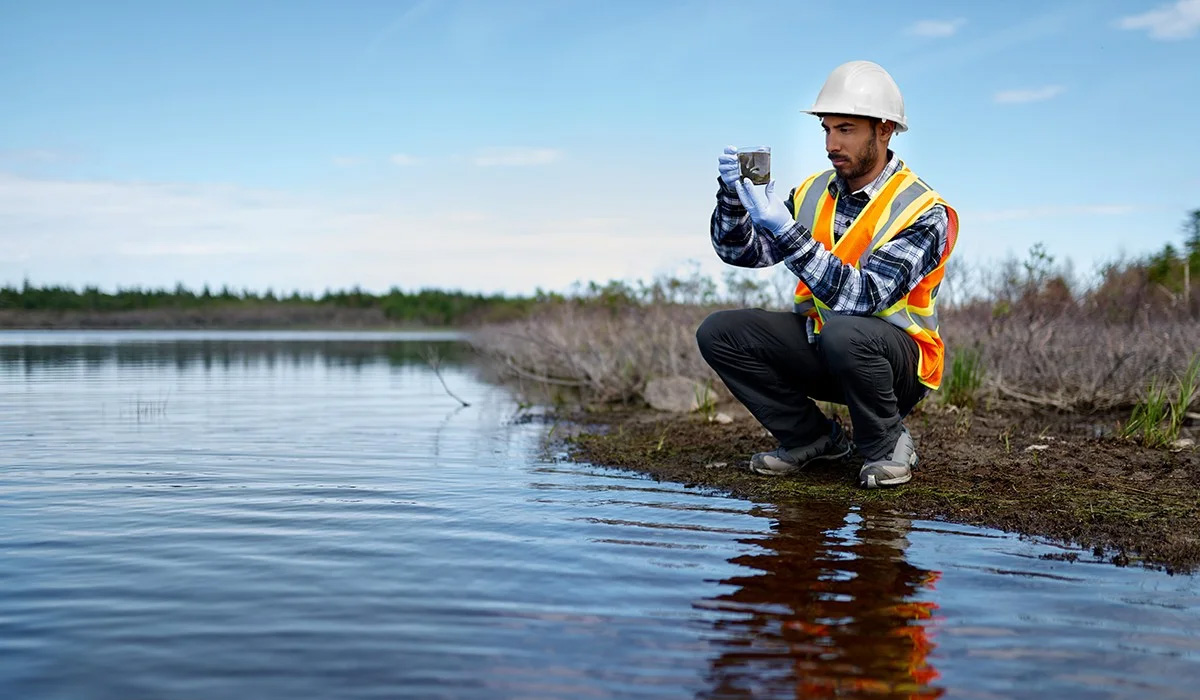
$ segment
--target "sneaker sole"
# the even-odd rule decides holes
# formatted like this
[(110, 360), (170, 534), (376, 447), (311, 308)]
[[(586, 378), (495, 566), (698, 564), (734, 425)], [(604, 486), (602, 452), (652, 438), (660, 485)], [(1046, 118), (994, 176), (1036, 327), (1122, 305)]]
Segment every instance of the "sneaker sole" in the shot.
[(822, 455), (811, 459), (803, 465), (799, 465), (785, 470), (776, 471), (766, 467), (756, 467), (752, 462), (749, 466), (749, 470), (754, 473), (762, 475), (775, 476), (784, 476), (794, 474), (803, 470), (809, 466), (819, 462), (836, 460), (844, 458), (852, 452), (852, 447), (847, 446), (841, 453)]
[(862, 484), (867, 489), (897, 486), (910, 482), (912, 477), (911, 472), (901, 476), (888, 479), (879, 480), (875, 474), (870, 474)]
[(909, 465), (909, 471), (903, 475), (887, 479), (878, 479), (876, 475), (872, 474), (868, 475), (865, 480), (859, 483), (867, 489), (897, 486), (910, 482), (912, 477), (912, 471), (916, 468), (918, 461), (917, 456), (915, 453)]

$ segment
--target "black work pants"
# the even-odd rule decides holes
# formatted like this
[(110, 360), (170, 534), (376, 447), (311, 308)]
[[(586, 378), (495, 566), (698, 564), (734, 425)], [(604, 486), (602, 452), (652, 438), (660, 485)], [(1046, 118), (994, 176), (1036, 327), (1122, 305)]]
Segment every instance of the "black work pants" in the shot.
[(708, 316), (697, 329), (697, 339), (702, 355), (733, 394), (785, 448), (804, 446), (829, 430), (828, 421), (815, 404), (814, 399), (847, 405), (858, 451), (868, 460), (889, 456), (902, 430), (900, 421), (927, 392), (917, 377), (918, 346), (902, 329), (877, 317), (834, 315), (825, 323), (816, 343), (808, 343), (805, 316), (789, 312), (772, 312), (757, 308), (719, 311)]

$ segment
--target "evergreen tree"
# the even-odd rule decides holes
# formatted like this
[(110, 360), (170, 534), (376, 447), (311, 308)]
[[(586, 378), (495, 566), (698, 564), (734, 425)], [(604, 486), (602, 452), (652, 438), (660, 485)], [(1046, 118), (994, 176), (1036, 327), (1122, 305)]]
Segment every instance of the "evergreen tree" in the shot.
[(1200, 209), (1195, 209), (1190, 212), (1183, 225), (1183, 230), (1185, 238), (1185, 248), (1189, 262), (1189, 266), (1193, 272), (1196, 272), (1200, 263)]

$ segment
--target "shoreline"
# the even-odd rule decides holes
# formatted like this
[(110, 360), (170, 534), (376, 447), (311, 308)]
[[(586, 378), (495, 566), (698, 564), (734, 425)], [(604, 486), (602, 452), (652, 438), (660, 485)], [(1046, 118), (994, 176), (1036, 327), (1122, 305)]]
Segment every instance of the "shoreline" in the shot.
[[(1084, 549), (1119, 566), (1135, 564), (1174, 573), (1195, 573), (1200, 565), (1200, 452), (1194, 446), (1178, 450), (1148, 448), (1120, 438), (1095, 436), (1108, 428), (1104, 420), (1080, 415), (1040, 413), (1017, 407), (970, 411), (924, 405), (906, 419), (921, 461), (909, 484), (891, 489), (866, 490), (856, 484), (861, 459), (855, 454), (837, 463), (817, 466), (796, 476), (775, 477), (753, 474), (743, 468), (752, 453), (776, 448), (774, 440), (749, 416), (728, 425), (708, 421), (698, 414), (665, 414), (645, 410), (579, 414), (568, 417), (581, 430), (564, 440), (570, 459), (631, 470), (662, 480), (714, 489), (734, 497), (791, 506), (814, 500), (890, 509), (915, 518), (995, 528), (1010, 533), (1051, 539)], [(1068, 553), (1061, 558), (1072, 561), (1079, 557)]]
[(0, 330), (19, 331), (91, 331), (95, 330), (180, 331), (188, 330), (203, 331), (290, 331), (297, 330), (332, 331), (401, 331), (464, 330), (479, 327), (478, 319), (464, 318), (453, 324), (431, 324), (413, 320), (389, 319), (378, 309), (360, 309), (330, 306), (248, 306), (241, 307), (212, 307), (189, 309), (167, 308), (103, 312), (79, 311), (36, 311), (0, 309)]

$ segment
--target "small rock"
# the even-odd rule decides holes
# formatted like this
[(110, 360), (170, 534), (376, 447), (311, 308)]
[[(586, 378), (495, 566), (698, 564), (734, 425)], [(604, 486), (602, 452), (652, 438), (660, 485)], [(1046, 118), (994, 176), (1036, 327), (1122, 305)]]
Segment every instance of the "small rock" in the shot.
[(701, 383), (683, 376), (673, 376), (650, 379), (643, 393), (643, 397), (650, 406), (657, 410), (678, 413), (687, 413), (697, 410), (699, 406), (699, 398), (704, 397), (707, 388)]
[(1042, 451), (1048, 449), (1050, 445), (1042, 444), (1036, 444), (1027, 446), (1024, 450), (1025, 452), (1038, 451)]
[(724, 468), (728, 467), (728, 462), (711, 462), (713, 463), (706, 464), (704, 468)]
[(730, 424), (735, 420), (727, 414), (722, 412), (718, 412), (713, 419), (716, 422), (720, 424)]
[(1195, 440), (1191, 438), (1181, 438), (1172, 442), (1170, 449), (1173, 451), (1181, 451), (1185, 449), (1190, 449), (1196, 446)]

